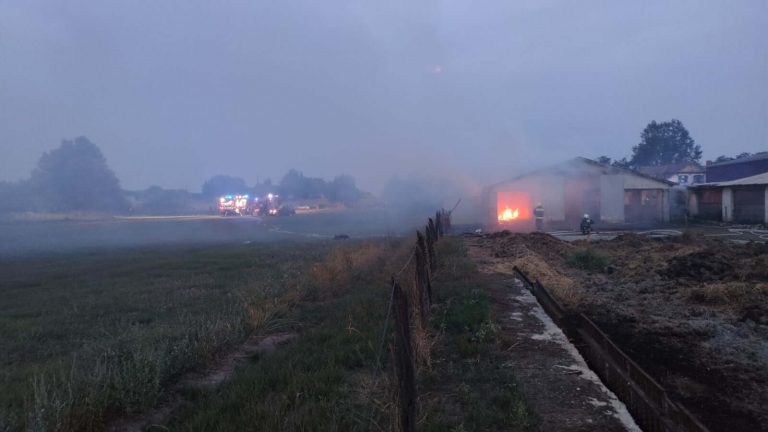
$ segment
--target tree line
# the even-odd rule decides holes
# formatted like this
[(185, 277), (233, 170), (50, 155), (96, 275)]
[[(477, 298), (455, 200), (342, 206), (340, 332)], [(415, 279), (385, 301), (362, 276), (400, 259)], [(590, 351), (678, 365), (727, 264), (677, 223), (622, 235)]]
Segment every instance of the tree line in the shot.
[(154, 213), (170, 213), (187, 209), (190, 200), (211, 199), (221, 195), (250, 193), (256, 196), (277, 193), (292, 199), (325, 198), (332, 202), (351, 205), (366, 195), (356, 185), (354, 178), (347, 175), (339, 175), (329, 182), (319, 178), (307, 177), (297, 170), (290, 170), (276, 186), (270, 180), (248, 187), (243, 179), (224, 175), (214, 176), (202, 185), (202, 194), (196, 194), (183, 190), (169, 190), (154, 186), (142, 191), (126, 191), (121, 188), (118, 178), (108, 165), (106, 159), (98, 146), (82, 135), (72, 140), (63, 140), (60, 146), (43, 154), (27, 179), (14, 182), (0, 181), (0, 213), (33, 211), (46, 212), (67, 212), (80, 211), (114, 213), (126, 213), (138, 210)]
[(340, 175), (329, 181), (316, 177), (308, 177), (298, 170), (290, 169), (275, 186), (270, 178), (249, 187), (242, 178), (225, 175), (218, 175), (211, 178), (202, 185), (202, 195), (207, 198), (214, 198), (227, 194), (251, 194), (255, 196), (263, 196), (269, 193), (276, 193), (287, 199), (292, 199), (296, 200), (325, 198), (332, 202), (350, 205), (367, 195), (357, 187), (354, 178), (348, 175)]

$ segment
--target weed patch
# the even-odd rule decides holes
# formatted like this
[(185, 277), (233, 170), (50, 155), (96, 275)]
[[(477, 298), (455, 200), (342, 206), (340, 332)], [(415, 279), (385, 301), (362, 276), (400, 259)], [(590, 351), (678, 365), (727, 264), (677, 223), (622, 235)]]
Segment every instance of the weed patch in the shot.
[(590, 248), (583, 248), (585, 249), (580, 249), (572, 253), (567, 257), (566, 262), (569, 266), (580, 269), (592, 272), (603, 272), (608, 266), (608, 258), (594, 250)]
[(422, 407), (425, 417), (419, 427), (428, 431), (446, 431), (499, 430), (522, 431), (536, 430), (536, 419), (526, 402), (511, 370), (504, 366), (504, 344), (491, 310), (491, 301), (480, 274), (466, 255), (462, 240), (457, 238), (446, 238), (437, 245), (441, 264), (435, 281), (436, 311), (433, 315), (432, 326), (437, 335), (434, 347), (432, 370), (423, 372), (420, 384), (422, 394), (428, 395), (422, 399)]

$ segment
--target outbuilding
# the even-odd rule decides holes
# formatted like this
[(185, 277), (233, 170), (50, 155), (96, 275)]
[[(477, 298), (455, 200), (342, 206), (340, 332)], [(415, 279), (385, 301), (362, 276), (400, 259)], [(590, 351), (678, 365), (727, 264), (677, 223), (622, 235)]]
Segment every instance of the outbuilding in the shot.
[(689, 209), (691, 216), (711, 220), (749, 224), (768, 224), (768, 172), (734, 180), (707, 183), (691, 187), (689, 197)]
[(706, 182), (723, 182), (745, 178), (768, 172), (768, 152), (762, 152), (747, 157), (739, 158), (732, 160), (714, 163), (708, 163), (706, 167)]
[(546, 229), (572, 228), (577, 227), (583, 215), (587, 214), (600, 225), (624, 225), (649, 226), (669, 221), (670, 213), (670, 189), (673, 183), (626, 169), (601, 164), (595, 161), (580, 157), (487, 187), (482, 195), (488, 224), (500, 228), (516, 230), (532, 230), (534, 225), (533, 209), (540, 203), (544, 208), (544, 221)]

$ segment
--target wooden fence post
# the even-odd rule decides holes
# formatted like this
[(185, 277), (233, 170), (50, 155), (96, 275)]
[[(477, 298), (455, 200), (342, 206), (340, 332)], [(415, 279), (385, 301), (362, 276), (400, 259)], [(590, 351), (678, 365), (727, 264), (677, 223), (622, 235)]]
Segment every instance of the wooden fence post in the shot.
[(427, 229), (426, 234), (426, 245), (427, 259), (429, 267), (429, 275), (430, 281), (432, 276), (436, 269), (436, 258), (434, 244), (436, 240), (436, 230), (432, 229)]
[(434, 220), (432, 218), (428, 218), (428, 221), (427, 230), (429, 230), (432, 235), (433, 238), (436, 237), (436, 228)]
[(403, 432), (414, 432), (416, 423), (416, 396), (415, 373), (415, 361), (412, 348), (408, 301), (407, 297), (398, 283), (394, 282), (394, 277), (393, 301), (395, 332), (395, 352), (399, 390), (399, 411), (401, 428)]
[(432, 295), (427, 251), (424, 236), (419, 232), (417, 232), (417, 241), (415, 253), (416, 262), (415, 277), (415, 286), (417, 290), (417, 295), (419, 302), (419, 311), (421, 316), (420, 324), (423, 329), (426, 329), (428, 325), (430, 307)]

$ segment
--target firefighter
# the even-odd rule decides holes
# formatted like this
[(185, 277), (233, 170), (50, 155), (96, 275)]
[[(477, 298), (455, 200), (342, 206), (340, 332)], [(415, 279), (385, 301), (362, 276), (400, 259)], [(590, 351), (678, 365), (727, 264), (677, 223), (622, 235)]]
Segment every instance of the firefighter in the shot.
[(584, 214), (584, 216), (582, 220), (581, 221), (580, 228), (583, 235), (590, 235), (592, 231), (592, 225), (594, 222), (589, 216), (588, 214)]
[(535, 222), (536, 230), (538, 231), (542, 231), (543, 229), (544, 213), (544, 208), (541, 202), (539, 202), (535, 208), (534, 210)]

